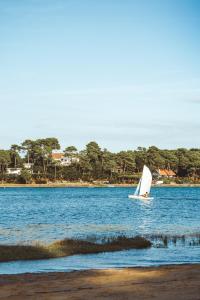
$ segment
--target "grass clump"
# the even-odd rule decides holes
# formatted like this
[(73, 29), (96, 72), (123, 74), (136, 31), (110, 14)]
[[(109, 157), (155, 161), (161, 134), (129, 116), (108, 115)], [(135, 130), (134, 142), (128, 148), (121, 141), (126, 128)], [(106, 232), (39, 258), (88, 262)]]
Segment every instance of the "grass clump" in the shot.
[(68, 255), (79, 254), (86, 254), (104, 252), (118, 251), (122, 250), (133, 249), (140, 249), (147, 248), (151, 246), (151, 242), (141, 237), (128, 238), (124, 236), (119, 236), (121, 237), (114, 238), (110, 238), (107, 242), (100, 244), (95, 243), (87, 241), (79, 240), (67, 239), (60, 241), (58, 241), (50, 245), (50, 249), (54, 252), (59, 250), (59, 253), (68, 253)]
[(49, 258), (51, 257), (50, 253), (44, 246), (34, 245), (36, 246), (28, 245), (0, 245), (0, 262), (2, 262), (16, 260), (40, 259)]
[(142, 237), (128, 238), (124, 236), (119, 237), (110, 239), (105, 243), (99, 244), (87, 241), (75, 239), (67, 239), (55, 242), (45, 246), (46, 245), (0, 245), (0, 262), (12, 261), (17, 260), (26, 260), (45, 259), (63, 257), (78, 254), (91, 254), (103, 252), (108, 252), (125, 250), (132, 249), (142, 249), (151, 247), (151, 242)]

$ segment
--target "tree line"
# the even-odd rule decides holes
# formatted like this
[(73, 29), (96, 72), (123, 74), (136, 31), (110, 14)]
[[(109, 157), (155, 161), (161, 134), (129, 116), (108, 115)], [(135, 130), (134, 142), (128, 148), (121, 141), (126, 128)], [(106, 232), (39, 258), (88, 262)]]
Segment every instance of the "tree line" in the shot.
[[(79, 152), (75, 146), (67, 146), (63, 152), (66, 157), (74, 158), (69, 166), (64, 166), (52, 158), (52, 153), (57, 150), (60, 150), (60, 144), (57, 138), (46, 138), (34, 140), (26, 140), (19, 145), (15, 144), (11, 145), (9, 150), (0, 149), (0, 180), (8, 182), (29, 182), (44, 183), (48, 181), (66, 180), (69, 181), (86, 181), (90, 182), (98, 180), (113, 183), (129, 183), (137, 181), (141, 173), (144, 163), (154, 172), (159, 169), (171, 169), (177, 174), (176, 181), (181, 182), (191, 181), (198, 182), (200, 175), (200, 149), (195, 148), (189, 149), (181, 148), (173, 150), (165, 149), (160, 149), (155, 146), (150, 146), (149, 148), (139, 147), (135, 150), (127, 150), (114, 153), (104, 148), (103, 149), (94, 141), (89, 142), (84, 149)], [(21, 175), (17, 176), (12, 176), (7, 174), (7, 168), (22, 168)], [(31, 164), (31, 172), (24, 167), (24, 163)]]

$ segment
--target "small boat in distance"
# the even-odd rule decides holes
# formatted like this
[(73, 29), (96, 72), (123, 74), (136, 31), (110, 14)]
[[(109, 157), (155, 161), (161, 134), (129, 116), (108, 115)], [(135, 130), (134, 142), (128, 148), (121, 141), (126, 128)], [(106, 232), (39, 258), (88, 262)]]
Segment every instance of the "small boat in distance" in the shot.
[(128, 197), (132, 199), (146, 200), (150, 200), (154, 198), (153, 197), (149, 197), (152, 181), (152, 176), (151, 172), (148, 167), (144, 165), (142, 175), (135, 191), (134, 195), (129, 195)]

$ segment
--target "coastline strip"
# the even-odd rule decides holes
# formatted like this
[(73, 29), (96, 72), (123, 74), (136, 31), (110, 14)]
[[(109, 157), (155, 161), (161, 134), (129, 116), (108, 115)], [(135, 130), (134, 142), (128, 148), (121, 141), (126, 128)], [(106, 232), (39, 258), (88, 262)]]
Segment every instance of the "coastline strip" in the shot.
[(76, 271), (68, 273), (45, 273), (33, 274), (11, 275), (0, 275), (0, 299), (8, 300), (9, 299), (15, 300), (32, 299), (48, 300), (57, 299), (61, 300), (68, 299), (83, 299), (92, 300), (96, 299), (123, 300), (130, 300), (134, 299), (141, 300), (169, 300), (181, 300), (185, 299), (190, 300), (199, 300), (200, 290), (200, 265), (173, 265), (167, 266), (144, 268), (111, 269), (101, 270)]

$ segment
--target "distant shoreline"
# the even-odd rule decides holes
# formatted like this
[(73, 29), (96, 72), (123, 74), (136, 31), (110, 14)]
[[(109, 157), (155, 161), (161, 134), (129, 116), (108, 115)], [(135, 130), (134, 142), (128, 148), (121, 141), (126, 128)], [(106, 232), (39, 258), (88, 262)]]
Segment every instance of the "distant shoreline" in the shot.
[[(24, 184), (6, 183), (0, 184), (0, 188), (8, 188), (19, 187), (42, 188), (65, 188), (74, 187), (72, 188), (78, 187), (76, 188), (85, 187), (91, 188), (110, 187), (135, 187), (138, 185), (136, 184), (100, 184), (84, 182), (83, 183), (77, 182), (66, 182), (64, 183), (54, 183), (38, 184), (32, 183), (34, 184)], [(156, 185), (152, 185), (152, 187), (162, 188), (163, 187), (200, 187), (200, 184), (178, 184), (172, 183), (174, 184), (166, 184)]]

